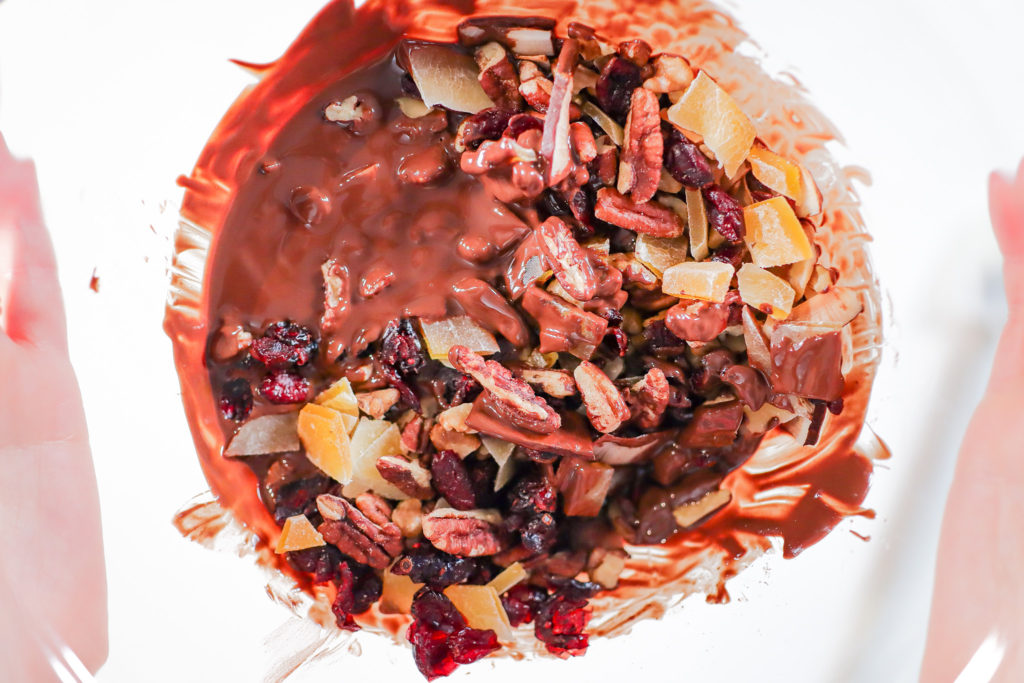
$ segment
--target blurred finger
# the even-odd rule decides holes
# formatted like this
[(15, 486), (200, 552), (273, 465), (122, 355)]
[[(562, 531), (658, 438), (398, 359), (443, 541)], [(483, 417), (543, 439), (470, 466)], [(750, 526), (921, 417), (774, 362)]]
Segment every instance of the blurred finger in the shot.
[(66, 345), (66, 332), (63, 307), (52, 244), (42, 219), (34, 166), (29, 162), (13, 159), (0, 135), (0, 321), (7, 336), (18, 342), (51, 343), (62, 347)]
[(989, 202), (993, 225), (1000, 248), (1008, 264), (1020, 264), (1024, 268), (1024, 161), (1022, 161), (1016, 176), (1012, 178), (999, 173), (994, 173), (990, 176), (989, 191)]

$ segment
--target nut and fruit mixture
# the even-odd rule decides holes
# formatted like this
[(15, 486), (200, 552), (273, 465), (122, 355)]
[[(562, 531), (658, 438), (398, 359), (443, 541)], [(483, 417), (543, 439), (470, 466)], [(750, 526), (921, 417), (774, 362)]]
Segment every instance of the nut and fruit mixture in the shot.
[(358, 616), (377, 602), (381, 611), (410, 614), (415, 663), (427, 678), (443, 676), (512, 642), (513, 628), (528, 623), (549, 651), (562, 657), (586, 652), (589, 598), (616, 588), (634, 545), (665, 543), (696, 527), (732, 501), (722, 479), (752, 455), (766, 432), (778, 428), (813, 446), (828, 414), (841, 412), (850, 323), (863, 308), (857, 293), (836, 285), (839, 273), (818, 260), (822, 199), (809, 172), (761, 143), (751, 120), (711, 75), (638, 39), (613, 45), (584, 25), (573, 24), (560, 36), (550, 20), (483, 17), (462, 22), (458, 44), (403, 43), (387, 58), (329, 89), (259, 168), (253, 192), (237, 200), (234, 219), (262, 226), (239, 251), (273, 255), (273, 269), (246, 258), (223, 278), (241, 292), (209, 342), (209, 364), (229, 440), (224, 456), (251, 464), (266, 507), (281, 528), (275, 551), (312, 581), (336, 586), (333, 612), (341, 629), (358, 629)]

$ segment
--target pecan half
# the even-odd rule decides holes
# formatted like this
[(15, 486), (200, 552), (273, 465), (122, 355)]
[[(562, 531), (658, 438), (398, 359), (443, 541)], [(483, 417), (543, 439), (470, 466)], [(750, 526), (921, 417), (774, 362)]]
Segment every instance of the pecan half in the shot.
[(366, 270), (360, 279), (359, 291), (361, 296), (365, 298), (371, 298), (391, 285), (395, 280), (397, 276), (393, 268), (381, 263), (375, 263)]
[(444, 508), (432, 512), (422, 518), (422, 533), (433, 546), (444, 552), (461, 557), (475, 557), (493, 555), (503, 550), (505, 546), (497, 530), (501, 520), (498, 511), (488, 510), (473, 510), (461, 511), (450, 508)]
[(400, 395), (397, 389), (390, 388), (373, 391), (360, 393), (356, 394), (357, 403), (360, 410), (375, 419), (380, 419), (398, 402)]
[(566, 351), (583, 360), (589, 359), (601, 343), (608, 328), (608, 321), (595, 314), (585, 311), (574, 305), (535, 286), (526, 289), (522, 302), (523, 308), (538, 322), (540, 344), (538, 350), (542, 353)]
[(401, 531), (402, 535), (406, 538), (416, 538), (421, 534), (422, 528), (422, 504), (419, 499), (411, 498), (397, 504), (392, 514), (392, 520)]
[(597, 279), (587, 253), (576, 240), (568, 226), (559, 217), (551, 216), (540, 225), (536, 231), (538, 244), (547, 264), (554, 273), (555, 277), (569, 295), (579, 301), (588, 301), (597, 294)]
[(643, 82), (643, 87), (655, 93), (670, 93), (685, 90), (694, 79), (693, 71), (688, 61), (683, 57), (672, 54), (661, 54), (653, 59), (654, 75)]
[[(472, 434), (464, 433), (450, 429), (438, 423), (431, 428), (429, 435), (430, 441), (439, 452), (449, 450), (454, 452), (462, 459), (477, 450), (481, 444), (480, 439)], [(462, 404), (472, 408), (472, 403)]]
[(657, 428), (668, 406), (670, 395), (670, 387), (663, 371), (656, 367), (650, 369), (642, 380), (631, 386), (629, 394), (633, 419), (638, 427), (642, 429), (653, 429)]
[(570, 113), (573, 93), (573, 75), (579, 54), (577, 41), (568, 38), (563, 43), (557, 62), (552, 71), (553, 81), (549, 109), (545, 120), (541, 150), (541, 154), (547, 163), (546, 183), (550, 186), (556, 185), (567, 177), (571, 169), (571, 160), (569, 144)]
[(408, 460), (400, 456), (382, 456), (377, 461), (375, 466), (379, 474), (388, 482), (410, 497), (418, 499), (428, 499), (433, 497), (434, 493), (431, 483), (431, 472), (417, 462)]
[(649, 201), (657, 191), (661, 176), (664, 144), (661, 129), (661, 122), (658, 98), (653, 92), (644, 88), (638, 88), (632, 93), (630, 109), (625, 128), (625, 137), (620, 164), (618, 183), (618, 191), (624, 194), (629, 193), (634, 202), (641, 203)]
[(576, 395), (577, 391), (575, 381), (567, 371), (547, 369), (522, 368), (518, 372), (519, 377), (532, 386), (538, 388), (541, 392), (556, 398), (564, 398)]
[(505, 48), (499, 42), (489, 42), (477, 48), (474, 55), (479, 69), (479, 74), (478, 78), (483, 89), (497, 107), (510, 110), (519, 110), (522, 106), (522, 98), (519, 92), (519, 78), (516, 70)]
[(625, 229), (657, 237), (679, 237), (683, 232), (683, 225), (675, 212), (655, 202), (638, 204), (611, 188), (598, 189), (594, 215), (599, 219)]
[(595, 429), (603, 433), (614, 432), (622, 423), (630, 418), (630, 411), (626, 402), (612, 381), (601, 369), (588, 361), (582, 361), (574, 372), (574, 378), (581, 394), (588, 418)]
[(500, 410), (504, 416), (518, 426), (540, 433), (552, 433), (561, 426), (561, 417), (523, 381), (518, 379), (505, 367), (494, 361), (487, 361), (482, 357), (464, 346), (456, 345), (449, 350), (449, 361), (458, 370), (473, 377), (493, 399), (491, 407)]
[(391, 508), (382, 498), (371, 493), (364, 493), (357, 497), (355, 506), (345, 498), (323, 493), (317, 497), (317, 508), (325, 520), (318, 529), (326, 541), (356, 561), (376, 569), (384, 569), (402, 549), (401, 531), (390, 519)]

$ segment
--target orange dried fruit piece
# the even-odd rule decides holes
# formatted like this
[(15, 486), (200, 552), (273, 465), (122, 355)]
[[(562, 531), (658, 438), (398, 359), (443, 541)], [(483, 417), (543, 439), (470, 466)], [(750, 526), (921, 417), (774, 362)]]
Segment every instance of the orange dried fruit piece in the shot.
[(384, 613), (410, 614), (414, 594), (426, 584), (413, 582), (408, 576), (395, 574), (390, 571), (384, 571), (382, 578), (383, 585), (380, 601), (380, 609)]
[(433, 321), (421, 320), (420, 324), (430, 357), (435, 360), (447, 360), (449, 349), (455, 345), (462, 345), (481, 355), (491, 355), (499, 351), (499, 346), (492, 334), (468, 316), (457, 316)]
[(679, 100), (668, 109), (666, 115), (669, 121), (680, 129), (699, 134), (708, 148), (714, 155), (729, 177), (734, 177), (742, 163), (746, 160), (756, 137), (756, 130), (750, 119), (731, 96), (702, 70), (689, 86)]
[(745, 304), (753, 307), (779, 320), (785, 319), (791, 312), (795, 296), (795, 292), (788, 282), (768, 271), (750, 263), (745, 263), (738, 272), (737, 277), (740, 296)]
[(686, 237), (662, 238), (642, 234), (637, 236), (634, 248), (634, 256), (660, 278), (667, 269), (686, 260), (689, 250), (689, 245)]
[(381, 457), (401, 455), (401, 432), (397, 426), (389, 421), (361, 418), (352, 434), (350, 447), (352, 468), (352, 477), (343, 490), (343, 495), (351, 498), (370, 490), (385, 498), (396, 500), (403, 500), (410, 497), (382, 477), (376, 467), (377, 462)]
[(347, 378), (342, 378), (318, 395), (315, 399), (315, 403), (357, 418), (359, 414), (358, 403), (350, 382)]
[(666, 294), (683, 298), (696, 299), (718, 303), (723, 302), (728, 291), (734, 272), (733, 266), (727, 263), (713, 262), (685, 262), (673, 266), (664, 271), (662, 278), (662, 290)]
[(496, 576), (486, 585), (492, 588), (497, 592), (499, 596), (527, 578), (527, 572), (520, 562), (515, 562)]
[(322, 536), (314, 527), (305, 515), (300, 514), (287, 518), (284, 524), (275, 549), (277, 554), (302, 550), (326, 545)]
[(813, 249), (795, 213), (784, 197), (774, 197), (767, 200), (743, 208), (746, 232), (745, 240), (750, 250), (753, 263), (763, 268), (786, 265), (811, 258), (814, 254)]
[(322, 471), (340, 483), (346, 484), (352, 480), (352, 465), (349, 434), (343, 414), (331, 408), (313, 403), (305, 405), (299, 413), (298, 433), (308, 459)]
[(799, 165), (769, 150), (761, 144), (755, 144), (748, 157), (752, 172), (755, 178), (770, 189), (794, 200), (801, 199), (803, 191), (801, 178), (802, 172)]
[(464, 618), (471, 628), (494, 631), (499, 641), (507, 643), (511, 642), (514, 636), (507, 614), (502, 606), (498, 592), (493, 587), (476, 585), (453, 585), (446, 588), (444, 592)]
[(406, 53), (410, 74), (418, 88), (424, 104), (429, 107), (442, 106), (452, 110), (472, 114), (495, 106), (480, 85), (478, 78), (478, 67), (470, 56), (457, 52), (453, 48), (437, 44), (410, 44)]

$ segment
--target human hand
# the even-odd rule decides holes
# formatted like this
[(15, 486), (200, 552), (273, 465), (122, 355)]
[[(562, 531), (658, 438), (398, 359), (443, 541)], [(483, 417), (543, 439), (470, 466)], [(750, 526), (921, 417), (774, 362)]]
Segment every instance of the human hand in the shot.
[(56, 681), (61, 659), (73, 671), (78, 661), (93, 672), (105, 661), (107, 648), (106, 585), (97, 491), (80, 392), (68, 355), (64, 314), (53, 250), (42, 219), (33, 164), (13, 159), (0, 135), (0, 437), (0, 517), (4, 522), (4, 552), (0, 557), (0, 660), (5, 681)]
[(943, 521), (928, 640), (921, 676), (921, 681), (1024, 681), (1024, 583), (1020, 575), (1024, 562), (1024, 399), (1024, 161), (1013, 179), (993, 174), (990, 180), (990, 207), (993, 225), (1004, 259), (1004, 277), (1010, 316), (1000, 341), (987, 390), (973, 418), (962, 446)]

